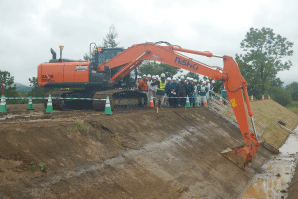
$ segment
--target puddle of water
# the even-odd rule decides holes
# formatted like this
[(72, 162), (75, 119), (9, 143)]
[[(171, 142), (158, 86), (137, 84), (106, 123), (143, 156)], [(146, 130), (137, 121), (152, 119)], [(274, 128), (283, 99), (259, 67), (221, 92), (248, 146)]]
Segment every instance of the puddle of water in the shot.
[(285, 144), (279, 149), (280, 153), (275, 159), (268, 162), (262, 167), (267, 172), (260, 174), (256, 175), (254, 181), (246, 191), (242, 197), (242, 199), (273, 198), (286, 198), (287, 195), (286, 190), (295, 172), (295, 167), (297, 163), (298, 151), (298, 125), (293, 132), (288, 138)]

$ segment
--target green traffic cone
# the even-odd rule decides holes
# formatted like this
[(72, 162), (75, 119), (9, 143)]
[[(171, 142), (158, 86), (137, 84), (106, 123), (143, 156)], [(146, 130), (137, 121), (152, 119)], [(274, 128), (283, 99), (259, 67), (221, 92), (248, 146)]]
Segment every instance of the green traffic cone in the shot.
[(6, 111), (5, 103), (5, 99), (4, 95), (2, 95), (1, 100), (0, 109), (0, 113), (5, 113)]
[(49, 95), (47, 104), (46, 113), (45, 111), (46, 114), (53, 113), (53, 109), (51, 95)]
[(105, 113), (103, 114), (107, 115), (111, 115), (112, 114), (111, 107), (110, 103), (109, 96), (107, 96), (106, 101), (105, 109)]
[(32, 99), (30, 95), (29, 100), (28, 106), (27, 110), (34, 110), (32, 102)]
[(196, 98), (195, 96), (196, 102), (195, 103), (195, 107), (200, 107), (200, 104), (198, 95), (195, 94)]
[(187, 96), (186, 103), (186, 107), (189, 108), (190, 108), (190, 104), (188, 94)]

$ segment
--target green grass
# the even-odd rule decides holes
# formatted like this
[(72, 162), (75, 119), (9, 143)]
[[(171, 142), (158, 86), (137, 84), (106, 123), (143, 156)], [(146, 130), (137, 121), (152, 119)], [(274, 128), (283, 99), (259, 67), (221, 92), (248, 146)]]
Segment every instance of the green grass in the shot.
[(40, 170), (44, 172), (47, 171), (48, 167), (47, 168), (47, 163), (39, 163), (39, 167), (42, 169)]
[(81, 132), (89, 133), (89, 127), (86, 125), (83, 124), (85, 123), (81, 120), (76, 120), (75, 123), (77, 127), (76, 128)]
[(255, 101), (251, 103), (251, 105), (254, 115), (254, 119), (267, 127), (267, 129), (263, 137), (262, 136), (262, 141), (266, 141), (267, 142), (276, 148), (279, 148), (287, 137), (289, 133), (281, 128), (279, 124), (277, 122), (282, 120), (285, 124), (286, 122), (286, 127), (290, 129), (294, 129), (297, 124), (298, 119), (298, 115), (295, 114), (287, 108), (282, 106), (273, 100), (265, 100), (263, 101)]
[(32, 172), (36, 170), (36, 165), (34, 164), (31, 164), (27, 165), (28, 170), (32, 171)]

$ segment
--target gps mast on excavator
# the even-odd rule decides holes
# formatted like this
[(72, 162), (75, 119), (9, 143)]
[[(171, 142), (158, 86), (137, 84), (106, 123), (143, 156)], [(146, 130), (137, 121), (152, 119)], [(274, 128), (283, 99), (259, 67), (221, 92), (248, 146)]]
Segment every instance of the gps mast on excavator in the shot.
[[(86, 87), (82, 90), (69, 92), (62, 92), (62, 96), (77, 96), (79, 94), (86, 97), (101, 98), (105, 98), (107, 93), (112, 93), (113, 97), (111, 104), (141, 104), (146, 96), (142, 95), (136, 91), (123, 90), (115, 90), (105, 91), (111, 88), (118, 88), (122, 86), (128, 85), (129, 81), (123, 81), (128, 75), (132, 71), (137, 67), (145, 60), (151, 60), (161, 62), (178, 68), (183, 69), (218, 80), (222, 80), (225, 87), (242, 135), (245, 143), (244, 147), (239, 147), (232, 149), (230, 148), (222, 152), (223, 155), (245, 171), (248, 168), (258, 148), (260, 143), (256, 138), (255, 132), (250, 132), (245, 110), (244, 99), (245, 99), (249, 115), (253, 123), (253, 114), (251, 109), (247, 91), (247, 84), (241, 74), (238, 66), (232, 57), (226, 56), (218, 56), (214, 55), (210, 52), (204, 52), (186, 49), (172, 45), (166, 42), (159, 42), (155, 43), (146, 43), (134, 45), (125, 50), (109, 49), (96, 49), (96, 62), (81, 62), (77, 61), (67, 62), (65, 60), (53, 61), (49, 63), (40, 64), (38, 67), (38, 82), (39, 86), (48, 87)], [(178, 53), (178, 51), (210, 57), (215, 57), (223, 59), (223, 69), (213, 66), (209, 66)], [(61, 100), (56, 103), (61, 107), (64, 106), (65, 102)], [(99, 107), (94, 100), (93, 105), (95, 109), (99, 109)], [(110, 51), (115, 53), (111, 55), (107, 54)], [(168, 44), (166, 46), (159, 45), (162, 43)]]

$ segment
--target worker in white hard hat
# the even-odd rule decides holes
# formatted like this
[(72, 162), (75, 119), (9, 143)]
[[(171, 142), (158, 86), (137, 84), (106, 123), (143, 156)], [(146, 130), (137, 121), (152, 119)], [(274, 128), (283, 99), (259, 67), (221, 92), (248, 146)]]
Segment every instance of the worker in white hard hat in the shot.
[(145, 75), (143, 75), (143, 79), (139, 82), (138, 87), (139, 91), (146, 94), (145, 105), (147, 104), (148, 106), (149, 102), (149, 95), (148, 97), (149, 91), (148, 93), (149, 89), (148, 90), (147, 76)]
[(179, 106), (182, 108), (184, 108), (186, 104), (186, 100), (187, 92), (188, 89), (187, 84), (184, 80), (184, 76), (181, 76), (180, 78), (181, 80), (178, 85), (178, 89), (179, 95), (178, 93), (179, 99)]
[(189, 98), (190, 105), (192, 105), (194, 101), (193, 99), (194, 87), (192, 82), (192, 78), (188, 77), (187, 80), (188, 78), (187, 83), (188, 90), (187, 91), (187, 95)]
[(210, 85), (209, 96), (211, 98), (212, 98), (214, 93), (214, 89), (215, 85), (213, 84), (215, 84), (215, 80), (212, 80)]
[(209, 79), (206, 80), (206, 85), (208, 88), (208, 93), (207, 91), (206, 96), (207, 100), (209, 100), (209, 96), (210, 86)]
[(207, 100), (206, 97), (207, 92), (208, 94), (208, 88), (206, 84), (208, 83), (205, 81), (203, 81), (202, 87), (200, 92), (201, 100), (201, 105), (203, 106)]
[(193, 79), (192, 84), (193, 82), (194, 89), (193, 98), (194, 96), (193, 100), (194, 99), (193, 103), (193, 107), (195, 107), (195, 104), (197, 100), (198, 95), (197, 86), (197, 79)]
[(149, 73), (147, 76), (148, 80), (147, 85), (148, 83), (148, 96), (149, 98), (147, 106), (148, 105), (149, 107), (149, 103), (152, 95), (152, 99), (153, 97), (153, 93), (152, 89), (153, 91), (152, 85), (151, 85), (153, 81), (151, 76)]
[(152, 82), (152, 86), (157, 85), (156, 102), (157, 108), (160, 108), (161, 110), (165, 110), (163, 109), (165, 93), (165, 88), (167, 83), (165, 78), (165, 74), (163, 73), (161, 74), (161, 78), (160, 80), (153, 83)]
[(225, 100), (227, 97), (227, 93), (224, 85), (222, 85), (220, 89), (221, 95), (222, 96), (224, 105), (226, 104), (226, 100)]
[(137, 78), (137, 80), (136, 85), (138, 89), (138, 85), (141, 80), (141, 76), (138, 75)]
[(169, 104), (170, 106), (171, 98), (169, 98), (170, 94), (170, 89), (171, 81), (172, 81), (171, 77), (168, 77), (166, 78), (167, 82), (165, 89), (165, 98), (166, 96), (165, 100), (165, 104), (167, 101), (168, 106)]
[(172, 82), (170, 86), (170, 98), (171, 96), (170, 100), (171, 98), (170, 103), (170, 107), (175, 108), (177, 108), (179, 103), (178, 98), (178, 85), (177, 78), (175, 77), (173, 77)]
[(155, 102), (157, 89), (157, 85), (152, 85), (152, 83), (156, 82), (157, 81), (158, 81), (156, 76), (154, 74), (152, 77), (152, 82), (151, 85), (153, 98), (154, 104)]

